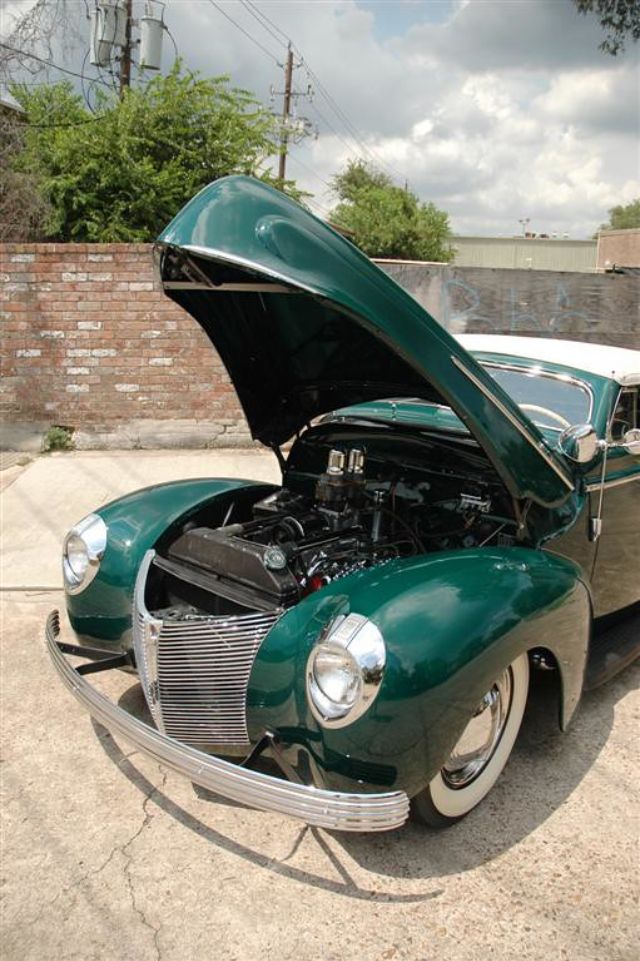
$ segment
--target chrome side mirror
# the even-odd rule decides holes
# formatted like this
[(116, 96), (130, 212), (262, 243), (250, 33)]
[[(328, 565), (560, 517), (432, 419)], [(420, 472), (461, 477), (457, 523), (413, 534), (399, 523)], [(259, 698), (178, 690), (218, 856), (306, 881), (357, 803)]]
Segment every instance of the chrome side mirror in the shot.
[(632, 428), (623, 435), (621, 442), (621, 446), (630, 454), (636, 455), (640, 454), (640, 428)]
[(567, 427), (559, 436), (558, 445), (563, 454), (573, 461), (582, 464), (587, 463), (594, 459), (600, 448), (600, 442), (594, 429), (591, 424), (581, 424)]

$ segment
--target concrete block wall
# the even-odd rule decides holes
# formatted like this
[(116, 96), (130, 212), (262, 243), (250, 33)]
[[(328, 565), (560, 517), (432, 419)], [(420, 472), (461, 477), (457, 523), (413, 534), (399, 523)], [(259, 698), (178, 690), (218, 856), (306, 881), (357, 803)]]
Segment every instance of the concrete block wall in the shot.
[(640, 349), (640, 277), (627, 274), (605, 274), (553, 271), (462, 267), (394, 261), (379, 264), (452, 333), (491, 333), (563, 338)]
[(193, 319), (162, 294), (154, 280), (150, 245), (143, 244), (6, 244), (0, 246), (0, 313), (2, 364), (0, 403), (4, 440), (21, 437), (23, 431), (44, 431), (53, 424), (74, 427), (76, 445), (85, 448), (105, 446), (136, 447), (169, 446), (239, 446), (251, 442), (247, 426), (227, 374), (208, 340)]

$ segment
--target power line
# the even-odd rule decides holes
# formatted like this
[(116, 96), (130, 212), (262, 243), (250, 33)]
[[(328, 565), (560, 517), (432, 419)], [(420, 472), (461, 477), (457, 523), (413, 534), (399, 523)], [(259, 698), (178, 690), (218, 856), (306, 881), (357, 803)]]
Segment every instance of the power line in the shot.
[[(18, 55), (23, 56), (36, 61), (53, 68), (61, 72), (80, 79), (92, 82), (97, 82), (83, 74), (58, 65), (52, 62), (27, 51), (21, 50), (5, 43), (0, 42), (0, 47)], [(97, 81), (102, 83), (106, 86), (110, 86), (104, 81)]]
[[(292, 39), (272, 20), (258, 7), (258, 5), (250, 0), (246, 0), (248, 5), (253, 8), (260, 17), (263, 20), (279, 34), (282, 39), (282, 41), (286, 46)], [(245, 0), (242, 0), (243, 4)]]
[(14, 125), (35, 129), (70, 128), (77, 127), (97, 122), (105, 119), (105, 114), (74, 122), (50, 123), (35, 123), (18, 121), (14, 121)]
[[(273, 24), (268, 19), (259, 9), (259, 8), (248, 0), (239, 0), (247, 11), (271, 36), (279, 44), (286, 48), (289, 42), (289, 38)], [(274, 31), (278, 30), (280, 36)]]
[(320, 110), (315, 102), (311, 101), (311, 106), (315, 111), (320, 119), (333, 133), (343, 144), (350, 152), (353, 152), (353, 146), (347, 142), (347, 141)]
[(313, 209), (315, 208), (316, 215), (321, 219), (325, 220), (325, 213), (322, 207), (313, 201), (310, 197), (301, 199), (301, 203)]
[(340, 118), (347, 129), (351, 137), (370, 158), (373, 162), (383, 166), (390, 172), (402, 180), (405, 179), (404, 175), (399, 171), (380, 157), (362, 141), (357, 130), (329, 92), (322, 83), (306, 61), (299, 50), (295, 48), (306, 70), (308, 75), (334, 112)]
[[(274, 30), (283, 39), (279, 42), (290, 43), (301, 61), (310, 79), (315, 82), (316, 86), (331, 108), (345, 126), (349, 134), (360, 148), (364, 152), (375, 162), (384, 166), (402, 180), (405, 179), (403, 174), (388, 164), (363, 142), (356, 128), (322, 83), (306, 61), (302, 53), (287, 34), (251, 0), (240, 0), (247, 9), (251, 7), (256, 12), (251, 15), (263, 22), (263, 26), (272, 36), (276, 36)], [(334, 133), (342, 139), (336, 130), (332, 127)], [(325, 117), (323, 122), (328, 123)]]
[[(365, 155), (374, 163), (387, 169), (392, 175), (396, 176), (402, 181), (406, 180), (405, 175), (384, 160), (363, 141), (357, 129), (308, 64), (299, 48), (295, 45), (289, 36), (265, 13), (251, 0), (241, 0), (242, 6), (268, 31), (271, 36), (283, 45), (290, 43), (299, 58), (309, 77), (315, 84), (321, 94), (359, 148), (361, 153)], [(324, 121), (342, 141), (349, 150), (351, 148), (324, 117)]]
[[(265, 14), (250, 0), (239, 0), (250, 15), (269, 33), (271, 37), (284, 46), (293, 47), (292, 40)], [(342, 142), (349, 152), (353, 152), (353, 148), (322, 113), (316, 105), (312, 104), (317, 113), (328, 128), (330, 128), (338, 139)], [(295, 48), (298, 55), (301, 59), (301, 63), (305, 63), (299, 50)], [(357, 140), (354, 140), (359, 147), (361, 154), (364, 150), (364, 147), (358, 144)], [(308, 74), (310, 77), (310, 72), (308, 66), (304, 64)], [(226, 18), (235, 23), (230, 17)]]
[(319, 174), (315, 170), (305, 163), (299, 159), (298, 155), (291, 155), (289, 159), (291, 160), (312, 175), (312, 176), (331, 190), (333, 189), (329, 183)]
[(237, 28), (246, 37), (267, 56), (279, 66), (281, 65), (277, 57), (269, 50), (264, 46), (251, 34), (246, 30), (236, 21), (214, 0), (209, 0), (209, 3), (221, 14)]

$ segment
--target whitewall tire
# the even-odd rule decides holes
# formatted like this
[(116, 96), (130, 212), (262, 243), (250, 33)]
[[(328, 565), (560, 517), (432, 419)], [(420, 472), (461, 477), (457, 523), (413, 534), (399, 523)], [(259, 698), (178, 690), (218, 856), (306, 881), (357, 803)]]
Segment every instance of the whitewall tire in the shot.
[(529, 683), (529, 662), (526, 652), (510, 664), (486, 693), (446, 763), (426, 788), (412, 800), (412, 812), (415, 819), (432, 826), (443, 827), (456, 822), (476, 807), (489, 793), (506, 765), (520, 729), (527, 699)]

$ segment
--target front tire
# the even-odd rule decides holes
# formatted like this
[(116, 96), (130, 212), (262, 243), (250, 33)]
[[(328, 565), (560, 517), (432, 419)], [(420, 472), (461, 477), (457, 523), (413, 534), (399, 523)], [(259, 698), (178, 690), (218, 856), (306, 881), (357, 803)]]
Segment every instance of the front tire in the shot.
[(433, 827), (445, 827), (457, 822), (477, 806), (491, 790), (507, 763), (520, 728), (526, 704), (529, 684), (529, 662), (526, 652), (510, 664), (486, 693), (443, 767), (426, 788), (412, 799), (412, 812), (414, 819)]

